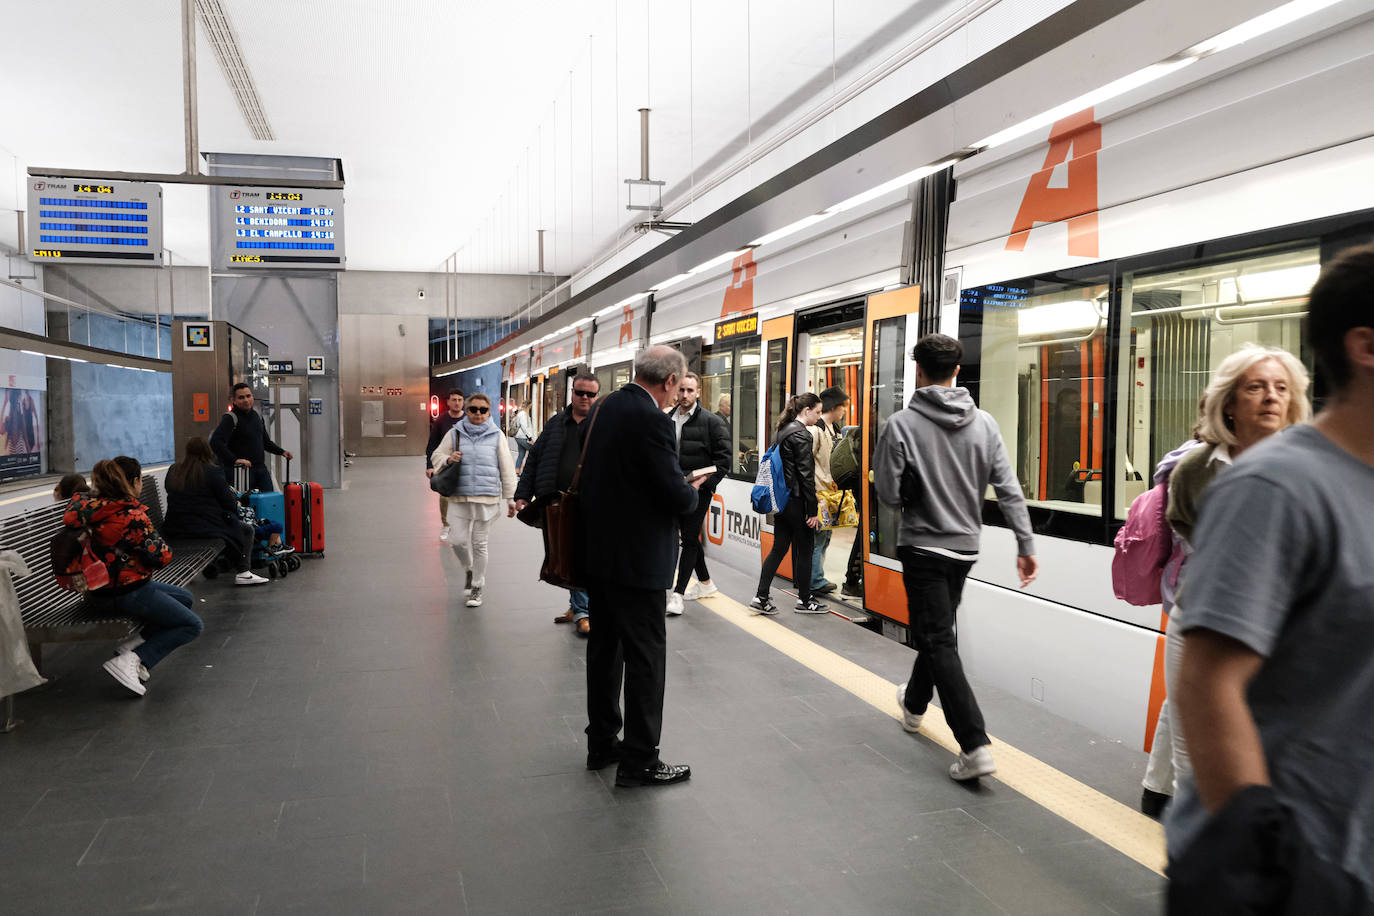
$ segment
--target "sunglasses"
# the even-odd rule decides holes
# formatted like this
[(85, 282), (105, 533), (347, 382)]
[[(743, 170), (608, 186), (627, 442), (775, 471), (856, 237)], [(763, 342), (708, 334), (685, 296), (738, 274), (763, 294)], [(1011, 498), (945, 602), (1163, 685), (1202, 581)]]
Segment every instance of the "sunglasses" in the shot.
[(475, 414), (485, 414), (489, 413), (490, 409), (489, 407), (482, 407), (470, 406), (466, 408), (468, 413)]
[(597, 396), (597, 392), (592, 391), (578, 390), (574, 389), (572, 393), (575, 396), (579, 396), (593, 398)]

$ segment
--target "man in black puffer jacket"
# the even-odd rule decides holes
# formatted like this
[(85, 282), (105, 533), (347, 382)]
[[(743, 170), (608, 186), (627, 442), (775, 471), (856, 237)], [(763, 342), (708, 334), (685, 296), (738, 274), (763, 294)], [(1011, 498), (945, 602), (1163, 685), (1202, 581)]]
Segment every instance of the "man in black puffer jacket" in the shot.
[[(570, 488), (581, 455), (583, 439), (580, 426), (588, 416), (599, 392), (599, 382), (594, 375), (573, 378), (571, 404), (548, 422), (528, 453), (515, 492), (517, 512), (537, 499), (547, 499)], [(570, 606), (564, 614), (555, 617), (555, 623), (574, 623), (579, 636), (586, 636), (590, 631), (587, 593), (574, 588), (570, 593)]]
[(294, 455), (272, 441), (267, 432), (264, 420), (253, 408), (254, 398), (251, 386), (241, 381), (233, 386), (233, 408), (224, 415), (209, 442), (231, 483), (233, 466), (240, 465), (250, 468), (250, 489), (271, 493), (274, 489), (272, 478), (265, 462), (266, 453), (283, 456), (290, 460)]
[(695, 570), (698, 582), (689, 596), (694, 599), (708, 596), (719, 591), (710, 579), (701, 542), (702, 526), (715, 490), (730, 468), (732, 451), (730, 430), (723, 419), (699, 404), (700, 377), (689, 371), (685, 375), (679, 388), (679, 403), (671, 414), (678, 440), (679, 462), (685, 475), (712, 465), (718, 470), (700, 487), (696, 509), (678, 518), (681, 547), (678, 575), (673, 593), (668, 598), (666, 609), (667, 615), (681, 615), (689, 579)]

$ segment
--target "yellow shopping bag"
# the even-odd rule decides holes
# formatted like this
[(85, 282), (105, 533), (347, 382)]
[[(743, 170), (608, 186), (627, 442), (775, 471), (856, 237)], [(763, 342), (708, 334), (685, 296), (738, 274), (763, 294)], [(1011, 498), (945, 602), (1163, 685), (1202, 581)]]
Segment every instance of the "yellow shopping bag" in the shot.
[(818, 510), (821, 529), (829, 529), (853, 527), (858, 528), (859, 518), (855, 502), (848, 490), (830, 489), (818, 491)]

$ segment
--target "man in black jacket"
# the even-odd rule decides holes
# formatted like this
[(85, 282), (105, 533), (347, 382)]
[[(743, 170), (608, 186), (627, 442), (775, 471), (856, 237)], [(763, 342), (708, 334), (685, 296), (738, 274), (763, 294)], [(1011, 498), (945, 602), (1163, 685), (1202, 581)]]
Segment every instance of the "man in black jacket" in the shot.
[[(601, 401), (588, 424), (586, 450), (581, 480), (579, 562), (597, 624), (588, 641), (587, 666), (588, 712), (588, 769), (598, 769), (618, 762), (616, 786), (662, 786), (690, 777), (690, 767), (663, 763), (659, 758), (666, 659), (665, 600), (673, 579), (678, 516), (694, 507), (702, 477), (686, 482), (678, 462), (672, 423), (663, 411), (675, 400), (686, 366), (681, 353), (661, 344), (636, 356), (634, 381)], [(619, 697), (623, 680), (626, 713), (622, 719)], [(623, 723), (624, 741), (617, 740)]]
[[(431, 461), (431, 456), (443, 438), (463, 416), (465, 396), (460, 389), (454, 388), (447, 394), (447, 413), (442, 414), (431, 423), (429, 436), (425, 451), (426, 476), (431, 479), (435, 473)], [(442, 495), (438, 495), (441, 521), (440, 541), (449, 541), (451, 530), (447, 520), (448, 498)]]
[(671, 414), (676, 433), (680, 466), (685, 473), (712, 466), (717, 469), (700, 487), (696, 507), (678, 518), (681, 552), (675, 589), (667, 598), (666, 614), (675, 616), (683, 613), (683, 601), (691, 575), (695, 572), (698, 582), (690, 595), (694, 599), (709, 596), (719, 591), (711, 582), (701, 541), (702, 525), (716, 488), (731, 466), (731, 432), (723, 420), (699, 404), (700, 377), (688, 370), (679, 387), (678, 407)]
[[(572, 383), (572, 399), (568, 407), (548, 422), (528, 453), (515, 492), (516, 511), (524, 510), (535, 499), (545, 500), (570, 488), (580, 458), (583, 439), (577, 430), (589, 415), (599, 393), (599, 381), (594, 375), (575, 377)], [(554, 618), (556, 623), (573, 623), (577, 634), (584, 637), (590, 633), (587, 592), (581, 589), (570, 589), (569, 610)]]
[(283, 449), (269, 438), (262, 416), (253, 409), (254, 398), (250, 384), (239, 382), (233, 386), (233, 408), (224, 415), (209, 441), (227, 476), (236, 464), (250, 468), (250, 489), (272, 493), (274, 487), (271, 475), (265, 463), (265, 453), (285, 456), (289, 460), (294, 457), (291, 452)]

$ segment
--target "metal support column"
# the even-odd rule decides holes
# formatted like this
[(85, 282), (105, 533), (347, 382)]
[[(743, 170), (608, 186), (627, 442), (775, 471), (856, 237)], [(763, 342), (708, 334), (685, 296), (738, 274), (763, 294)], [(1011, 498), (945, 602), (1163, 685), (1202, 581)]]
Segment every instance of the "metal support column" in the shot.
[(184, 103), (186, 174), (195, 175), (199, 174), (198, 110), (196, 64), (196, 21), (195, 0), (182, 0), (182, 38)]

